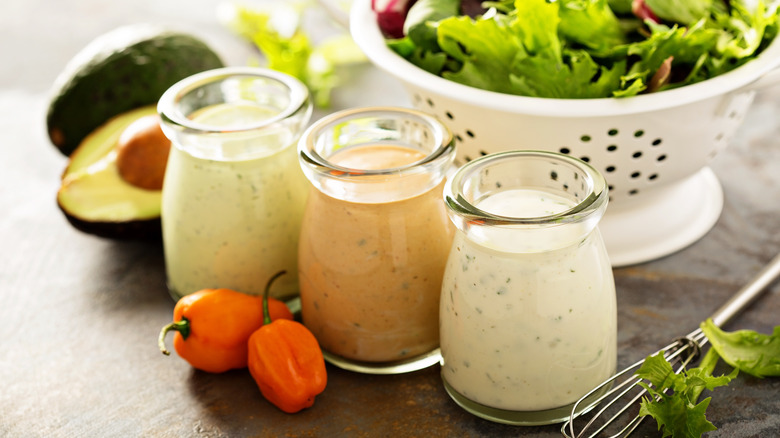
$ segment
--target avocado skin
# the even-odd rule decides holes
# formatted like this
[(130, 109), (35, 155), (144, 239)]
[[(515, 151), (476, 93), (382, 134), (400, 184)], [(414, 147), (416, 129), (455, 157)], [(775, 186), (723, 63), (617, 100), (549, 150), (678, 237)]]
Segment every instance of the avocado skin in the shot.
[(164, 92), (172, 85), (182, 79), (196, 73), (225, 66), (220, 57), (203, 42), (191, 35), (148, 24), (137, 24), (118, 28), (97, 38), (74, 57), (54, 83), (46, 120), (50, 140), (64, 155), (69, 156), (87, 135), (111, 117), (137, 107), (156, 103)]
[(86, 221), (69, 214), (58, 202), (58, 206), (63, 213), (67, 220), (73, 227), (82, 232), (104, 238), (116, 240), (139, 241), (162, 241), (162, 235), (161, 218), (143, 219), (119, 222)]

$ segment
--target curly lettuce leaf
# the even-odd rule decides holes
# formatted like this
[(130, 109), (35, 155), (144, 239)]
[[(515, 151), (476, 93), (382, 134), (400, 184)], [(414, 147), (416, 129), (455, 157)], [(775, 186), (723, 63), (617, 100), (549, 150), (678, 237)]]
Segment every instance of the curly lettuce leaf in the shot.
[(452, 17), (441, 21), (438, 26), (438, 42), (442, 52), (457, 62), (458, 69), (442, 71), (441, 76), (462, 84), (504, 93), (538, 97), (573, 98), (608, 97), (620, 84), (621, 76), (625, 71), (625, 61), (618, 61), (609, 66), (601, 65), (595, 61), (587, 51), (566, 47), (558, 36), (559, 6), (558, 2), (549, 3), (544, 0), (523, 0), (515, 2), (516, 11), (510, 15), (488, 15), (474, 19), (467, 17)]
[(564, 37), (574, 43), (587, 47), (598, 53), (603, 53), (616, 46), (627, 42), (619, 21), (609, 6), (607, 0), (563, 0), (559, 10), (560, 21), (559, 30)]
[[(613, 91), (619, 88), (625, 69), (625, 61), (618, 61), (610, 68), (600, 65), (584, 50), (574, 50), (564, 49), (563, 53), (565, 61), (554, 63), (541, 62), (540, 57), (526, 57), (518, 60), (515, 66), (516, 70), (510, 78), (515, 89), (520, 90), (519, 94), (536, 97), (555, 98), (571, 98), (575, 99), (613, 97)], [(641, 90), (628, 86), (624, 93), (637, 93)]]
[(665, 437), (670, 436), (674, 438), (699, 438), (703, 433), (717, 429), (706, 417), (706, 410), (711, 400), (711, 396), (697, 403), (699, 396), (704, 389), (711, 390), (717, 387), (727, 385), (737, 374), (737, 370), (726, 376), (711, 376), (716, 361), (709, 360), (707, 366), (685, 370), (678, 374), (674, 372), (671, 364), (660, 353), (648, 357), (635, 375), (651, 383), (639, 382), (648, 392), (649, 396), (643, 397), (640, 406), (639, 416), (652, 416)]
[(763, 1), (753, 2), (749, 5), (742, 1), (732, 1), (731, 6), (731, 14), (721, 12), (714, 15), (713, 26), (724, 30), (718, 39), (717, 50), (724, 57), (740, 59), (752, 56), (759, 48), (764, 38), (767, 28), (777, 21), (776, 10), (768, 10), (766, 5)]
[(646, 4), (654, 13), (658, 17), (664, 20), (685, 25), (691, 25), (708, 15), (714, 4), (714, 0), (689, 0), (685, 1), (675, 0), (645, 0)]
[(780, 326), (775, 326), (772, 335), (761, 334), (751, 330), (742, 330), (731, 332), (726, 332), (717, 327), (710, 318), (700, 325), (713, 347), (727, 364), (743, 372), (759, 378), (771, 376), (780, 376)]
[(468, 17), (452, 17), (441, 21), (438, 27), (438, 41), (442, 51), (459, 63), (462, 67), (457, 71), (444, 71), (442, 76), (455, 82), (475, 87), (504, 93), (517, 94), (508, 79), (512, 71), (512, 66), (516, 57), (523, 55), (525, 51), (517, 35), (496, 20), (481, 18), (473, 20)]
[[(737, 68), (760, 53), (778, 33), (778, 0), (652, 0), (659, 10), (670, 9), (667, 21), (658, 23), (631, 18), (629, 1), (615, 0), (495, 0), (481, 3), (489, 10), (479, 17), (458, 16), (424, 23), (428, 30), (436, 30), (436, 42), (396, 48), (405, 58), (430, 72), (463, 84), (497, 92), (547, 98), (580, 98), (625, 97), (697, 83)], [(426, 0), (433, 5), (450, 0)]]

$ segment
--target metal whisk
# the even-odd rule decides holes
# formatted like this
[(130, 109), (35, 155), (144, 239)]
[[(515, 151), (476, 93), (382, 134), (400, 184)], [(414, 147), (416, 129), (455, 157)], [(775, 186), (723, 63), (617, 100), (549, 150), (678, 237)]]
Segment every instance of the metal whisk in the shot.
[[(579, 399), (572, 408), (572, 416), (563, 426), (561, 431), (566, 438), (596, 437), (603, 433), (611, 438), (627, 436), (637, 428), (644, 418), (637, 415), (639, 401), (647, 391), (638, 384), (641, 380), (632, 373), (644, 363), (642, 359), (611, 377)], [(721, 326), (741, 311), (764, 291), (780, 274), (780, 254), (772, 259), (770, 263), (711, 316), (715, 325)], [(679, 373), (700, 354), (702, 348), (708, 340), (700, 328), (677, 340), (653, 354), (660, 353), (675, 367), (675, 372)], [(592, 410), (598, 408), (578, 431), (575, 426), (575, 419)], [(620, 399), (629, 400), (621, 405), (617, 405)], [(615, 424), (620, 421), (628, 421), (622, 426)], [(624, 380), (617, 382), (624, 376)]]

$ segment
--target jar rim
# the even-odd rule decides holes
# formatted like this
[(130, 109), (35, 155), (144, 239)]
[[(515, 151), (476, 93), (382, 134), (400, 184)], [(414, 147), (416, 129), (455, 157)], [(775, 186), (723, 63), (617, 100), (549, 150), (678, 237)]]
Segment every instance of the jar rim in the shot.
[[(455, 160), (455, 146), (454, 137), (449, 128), (434, 117), (420, 111), (407, 108), (384, 106), (354, 108), (338, 111), (323, 117), (315, 122), (304, 132), (299, 141), (299, 153), (302, 163), (330, 177), (341, 178), (385, 176), (389, 175), (400, 176), (422, 172), (425, 166), (442, 160), (448, 163)], [(329, 128), (343, 120), (348, 120), (356, 115), (369, 116), (395, 115), (409, 116), (424, 121), (434, 132), (434, 142), (437, 146), (422, 158), (411, 163), (396, 167), (377, 169), (361, 169), (342, 166), (332, 162), (317, 152), (315, 141), (317, 134)]]
[[(182, 129), (207, 133), (246, 132), (266, 128), (290, 117), (309, 106), (309, 92), (307, 87), (298, 79), (285, 73), (269, 69), (256, 67), (223, 67), (209, 70), (194, 74), (179, 81), (167, 89), (157, 103), (158, 112), (165, 122), (175, 125)], [(289, 101), (286, 107), (271, 117), (257, 122), (238, 127), (227, 127), (201, 123), (194, 121), (177, 109), (177, 104), (189, 93), (208, 84), (235, 77), (266, 79), (274, 81), (287, 88), (289, 95)]]
[[(489, 154), (471, 161), (460, 167), (447, 182), (444, 189), (444, 201), (450, 211), (464, 218), (467, 223), (474, 225), (513, 226), (534, 226), (557, 225), (580, 222), (590, 217), (595, 213), (603, 214), (608, 200), (608, 188), (604, 176), (591, 165), (574, 157), (554, 152), (535, 150), (514, 150)], [(517, 159), (520, 158), (538, 158), (551, 159), (564, 163), (582, 170), (585, 178), (588, 195), (571, 208), (554, 214), (542, 216), (520, 217), (496, 214), (480, 209), (466, 199), (461, 190), (462, 183), (470, 176), (497, 161)]]

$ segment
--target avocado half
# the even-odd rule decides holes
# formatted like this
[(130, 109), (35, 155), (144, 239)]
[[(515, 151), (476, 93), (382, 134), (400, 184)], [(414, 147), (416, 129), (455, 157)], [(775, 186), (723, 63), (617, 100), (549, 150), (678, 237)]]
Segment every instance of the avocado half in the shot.
[(141, 23), (120, 27), (98, 37), (80, 51), (66, 66), (54, 82), (47, 112), (47, 128), (50, 140), (63, 154), (69, 156), (87, 135), (110, 118), (132, 109), (156, 103), (164, 92), (176, 82), (195, 73), (225, 66), (219, 56), (197, 37), (153, 24)]
[(184, 78), (203, 71), (223, 67), (223, 62), (214, 51), (196, 36), (153, 24), (141, 23), (121, 27), (97, 37), (74, 57), (58, 76), (52, 88), (46, 119), (49, 138), (59, 151), (71, 159), (62, 176), (62, 183), (57, 195), (57, 203), (69, 222), (79, 230), (103, 237), (121, 239), (161, 239), (161, 190), (147, 190), (133, 186), (120, 177), (116, 162), (118, 139), (124, 129), (140, 117), (155, 113), (158, 100), (169, 87)]
[(57, 194), (57, 203), (69, 222), (76, 228), (84, 232), (108, 238), (142, 240), (161, 240), (161, 207), (162, 191), (141, 189), (130, 184), (121, 178), (116, 163), (118, 141), (121, 134), (131, 123), (144, 116), (156, 113), (156, 107), (151, 105), (129, 111), (112, 118), (88, 135), (71, 155), (70, 163), (63, 173), (61, 186)]

